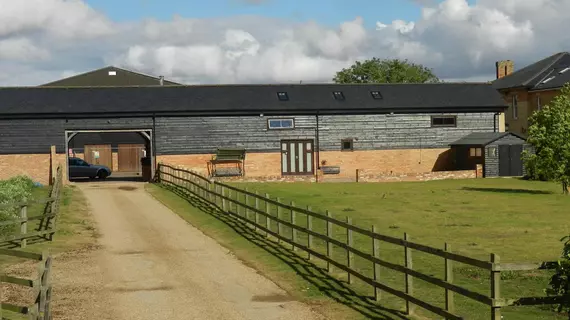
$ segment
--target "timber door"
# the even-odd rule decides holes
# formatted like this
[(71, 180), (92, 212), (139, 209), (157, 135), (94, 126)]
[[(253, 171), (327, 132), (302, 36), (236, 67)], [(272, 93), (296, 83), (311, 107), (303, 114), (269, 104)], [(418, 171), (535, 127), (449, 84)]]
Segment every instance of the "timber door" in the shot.
[(123, 172), (140, 173), (142, 170), (141, 163), (141, 159), (143, 156), (143, 151), (145, 147), (143, 144), (118, 144), (118, 171)]
[(522, 154), (523, 146), (521, 145), (499, 145), (499, 176), (523, 176), (523, 171)]
[(113, 168), (112, 153), (111, 145), (84, 145), (84, 153), (85, 161), (91, 164), (100, 165), (104, 165), (111, 169)]
[(281, 140), (282, 165), (282, 175), (311, 175), (314, 173), (313, 140)]

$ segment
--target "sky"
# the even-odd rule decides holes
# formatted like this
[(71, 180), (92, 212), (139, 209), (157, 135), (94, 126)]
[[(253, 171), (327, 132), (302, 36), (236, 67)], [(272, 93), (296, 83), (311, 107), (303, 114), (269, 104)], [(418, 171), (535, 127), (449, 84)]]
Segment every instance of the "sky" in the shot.
[(30, 0), (0, 0), (0, 86), (33, 86), (110, 65), (158, 76), (188, 84), (330, 82), (335, 73), (357, 61), (374, 57), (406, 59), (432, 69), (437, 76), (448, 81), (488, 81), (494, 79), (496, 60), (514, 59), (516, 70), (559, 51), (570, 51), (570, 20), (563, 14), (570, 11), (570, 0), (279, 0)]

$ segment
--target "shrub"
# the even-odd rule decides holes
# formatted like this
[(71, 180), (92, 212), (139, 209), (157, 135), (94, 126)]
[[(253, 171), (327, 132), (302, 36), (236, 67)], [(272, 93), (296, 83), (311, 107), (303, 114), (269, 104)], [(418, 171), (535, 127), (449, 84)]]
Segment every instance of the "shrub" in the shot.
[(551, 278), (549, 283), (550, 287), (545, 290), (549, 296), (558, 296), (558, 295), (566, 297), (561, 304), (559, 304), (556, 308), (558, 312), (566, 312), (570, 311), (570, 301), (568, 298), (570, 294), (570, 236), (566, 236), (561, 239), (564, 243), (561, 257), (558, 262), (555, 273)]
[[(15, 203), (25, 202), (30, 200), (34, 186), (34, 182), (30, 178), (23, 176), (19, 176), (6, 180), (0, 180), (0, 206)], [(10, 207), (6, 208), (0, 208), (0, 221), (5, 221), (16, 218), (18, 217), (19, 209), (18, 207)], [(3, 234), (12, 230), (13, 226), (0, 227), (0, 233)]]

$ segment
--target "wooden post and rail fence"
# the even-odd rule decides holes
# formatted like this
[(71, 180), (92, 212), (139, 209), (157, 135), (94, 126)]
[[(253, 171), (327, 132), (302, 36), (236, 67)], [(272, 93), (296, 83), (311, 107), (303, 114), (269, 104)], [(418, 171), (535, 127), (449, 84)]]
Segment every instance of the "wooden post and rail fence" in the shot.
[[(249, 226), (256, 231), (281, 243), (286, 244), (295, 252), (304, 251), (310, 260), (316, 258), (326, 262), (328, 272), (332, 273), (334, 267), (347, 273), (348, 284), (357, 279), (371, 286), (378, 302), (383, 291), (404, 300), (406, 304), (406, 314), (412, 314), (416, 306), (448, 319), (465, 319), (455, 312), (454, 295), (459, 295), (483, 304), (489, 308), (492, 320), (500, 320), (502, 308), (510, 306), (556, 304), (567, 298), (563, 296), (535, 297), (509, 299), (501, 296), (501, 272), (545, 269), (549, 263), (501, 263), (498, 255), (490, 254), (489, 260), (476, 259), (451, 252), (450, 246), (446, 243), (442, 249), (413, 242), (408, 234), (401, 238), (379, 234), (375, 225), (370, 230), (355, 226), (349, 217), (344, 220), (334, 218), (332, 213), (327, 211), (325, 215), (311, 211), (310, 207), (305, 208), (297, 207), (292, 201), (289, 205), (276, 198), (271, 198), (268, 194), (262, 195), (208, 179), (192, 171), (161, 163), (158, 169), (157, 179), (160, 183), (186, 192), (207, 202), (214, 207)], [(488, 287), (490, 294), (485, 294), (468, 289), (454, 283), (453, 262), (460, 263), (484, 270), (489, 273)], [(413, 269), (413, 251), (441, 258), (444, 271), (443, 279)], [(423, 300), (414, 294), (413, 280), (416, 278), (441, 288), (445, 299), (445, 306), (438, 306)], [(403, 266), (380, 258), (380, 247), (383, 242), (401, 247), (404, 254)], [(399, 290), (381, 282), (380, 266), (401, 273), (404, 278), (404, 290)], [(373, 276), (368, 276), (356, 270), (354, 266), (354, 255), (372, 264)], [(371, 246), (371, 252), (366, 252), (354, 246), (353, 239), (355, 235), (367, 237)], [(332, 227), (346, 231), (344, 241), (335, 239)], [(312, 227), (316, 220), (326, 226), (323, 234)], [(340, 260), (338, 254), (332, 255), (335, 247), (345, 251), (344, 259)], [(326, 244), (321, 248), (313, 245), (313, 239), (318, 239)], [(297, 214), (306, 215), (306, 220), (301, 227)], [(277, 214), (271, 214), (271, 207), (275, 207)], [(283, 219), (283, 213), (288, 213), (289, 219)], [(299, 234), (304, 234), (303, 241), (300, 240)], [(288, 232), (284, 232), (284, 227), (289, 228)], [(278, 228), (270, 226), (274, 223)]]
[[(48, 198), (22, 203), (9, 204), (0, 206), (0, 209), (12, 209), (16, 208), (20, 211), (18, 218), (0, 222), (0, 227), (12, 227), (19, 229), (15, 234), (11, 234), (0, 238), (0, 244), (9, 244), (14, 243), (21, 248), (26, 248), (30, 239), (42, 238), (52, 242), (56, 227), (56, 223), (59, 211), (62, 189), (62, 169), (60, 165), (56, 170)], [(14, 257), (38, 261), (38, 271), (36, 279), (29, 279), (0, 274), (0, 282), (18, 285), (24, 287), (30, 288), (34, 290), (35, 299), (32, 305), (22, 306), (6, 303), (2, 298), (0, 310), (0, 319), (10, 319), (13, 314), (26, 315), (29, 320), (52, 320), (50, 305), (52, 287), (50, 281), (52, 258), (47, 252), (36, 253), (10, 249), (0, 248), (0, 255), (4, 255)], [(45, 204), (42, 215), (29, 215), (29, 206)], [(39, 221), (36, 228), (30, 230), (29, 225), (30, 221)]]
[(38, 261), (38, 271), (36, 279), (29, 279), (11, 276), (3, 274), (0, 275), (0, 282), (12, 284), (34, 289), (34, 303), (28, 306), (21, 306), (8, 303), (2, 301), (0, 312), (0, 319), (13, 319), (9, 316), (15, 314), (22, 315), (26, 315), (29, 320), (52, 320), (50, 305), (51, 301), (52, 286), (50, 280), (52, 261), (52, 257), (47, 254), (47, 252), (41, 253), (35, 253), (6, 249), (0, 249), (0, 255), (4, 255)]
[[(19, 242), (20, 248), (26, 248), (28, 240), (32, 238), (41, 237), (45, 238), (50, 241), (53, 240), (53, 236), (56, 231), (56, 223), (59, 210), (60, 200), (62, 188), (62, 171), (61, 166), (56, 169), (57, 173), (50, 191), (48, 198), (25, 202), (0, 205), (0, 210), (18, 208), (20, 217), (0, 222), (0, 227), (14, 226), (19, 225), (20, 227), (18, 233), (6, 235), (0, 237), (0, 243)], [(29, 216), (29, 207), (33, 205), (40, 205), (45, 204), (42, 214)], [(39, 221), (37, 228), (31, 229), (29, 225), (30, 221)]]

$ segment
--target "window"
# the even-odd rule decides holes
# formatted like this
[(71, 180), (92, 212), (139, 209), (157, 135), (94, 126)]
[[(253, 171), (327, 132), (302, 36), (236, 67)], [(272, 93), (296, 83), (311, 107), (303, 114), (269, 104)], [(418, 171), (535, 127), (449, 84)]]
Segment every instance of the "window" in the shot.
[(472, 157), (481, 157), (482, 155), (482, 148), (470, 148), (469, 151), (469, 156)]
[(342, 139), (341, 142), (341, 151), (353, 151), (353, 139)]
[(278, 95), (278, 99), (281, 101), (288, 101), (289, 99), (287, 92), (278, 92), (277, 95)]
[(489, 155), (492, 157), (497, 157), (497, 147), (490, 147), (489, 150)]
[(456, 116), (432, 116), (431, 121), (431, 126), (434, 127), (456, 127)]
[(512, 98), (512, 105), (513, 119), (518, 119), (518, 96), (516, 95), (515, 94)]
[(294, 127), (294, 119), (268, 119), (268, 129), (272, 130), (285, 129), (293, 129)]
[(380, 92), (378, 91), (371, 91), (371, 94), (374, 99), (382, 99), (382, 96)]
[(541, 100), (540, 95), (537, 95), (537, 109), (540, 111), (542, 108), (541, 104)]
[(333, 95), (336, 100), (345, 100), (345, 98), (343, 92), (339, 91), (335, 91), (334, 93), (333, 91)]

